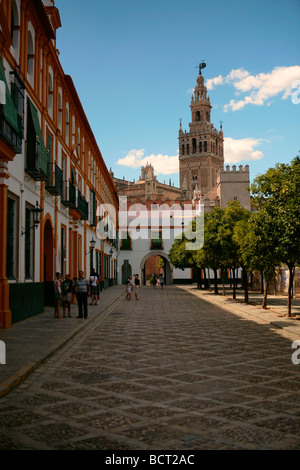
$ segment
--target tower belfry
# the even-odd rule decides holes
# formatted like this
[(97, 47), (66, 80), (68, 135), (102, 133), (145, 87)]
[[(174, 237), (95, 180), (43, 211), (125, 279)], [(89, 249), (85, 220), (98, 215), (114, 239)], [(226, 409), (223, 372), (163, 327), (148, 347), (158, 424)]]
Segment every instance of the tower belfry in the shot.
[(212, 107), (209, 98), (202, 73), (202, 69), (207, 65), (203, 62), (199, 66), (199, 73), (191, 100), (191, 121), (189, 124), (189, 132), (183, 131), (181, 123), (179, 130), (179, 160), (180, 186), (182, 187), (184, 181), (187, 186), (189, 199), (193, 197), (193, 191), (197, 188), (201, 188), (202, 195), (208, 192), (217, 184), (217, 174), (220, 167), (224, 165), (223, 141), (223, 133), (222, 128), (218, 131), (211, 122), (211, 111)]

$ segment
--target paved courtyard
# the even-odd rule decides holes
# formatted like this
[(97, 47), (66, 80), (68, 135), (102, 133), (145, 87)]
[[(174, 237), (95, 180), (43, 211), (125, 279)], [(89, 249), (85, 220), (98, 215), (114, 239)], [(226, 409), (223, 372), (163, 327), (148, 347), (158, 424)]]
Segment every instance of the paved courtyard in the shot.
[(139, 301), (127, 301), (123, 295), (108, 315), (99, 317), (89, 324), (16, 387), (0, 399), (0, 449), (71, 449), (139, 450), (266, 449), (300, 449), (300, 366), (292, 363), (291, 339), (280, 334), (272, 325), (235, 314), (184, 289), (172, 286), (162, 289), (142, 288)]

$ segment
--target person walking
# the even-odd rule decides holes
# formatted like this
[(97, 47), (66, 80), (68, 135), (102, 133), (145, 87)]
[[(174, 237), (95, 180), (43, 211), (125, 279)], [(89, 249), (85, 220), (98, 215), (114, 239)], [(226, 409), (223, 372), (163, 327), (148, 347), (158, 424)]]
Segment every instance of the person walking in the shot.
[(140, 287), (140, 282), (139, 275), (137, 274), (135, 274), (135, 278), (134, 282), (135, 286), (135, 299), (138, 300), (138, 295)]
[(164, 282), (163, 274), (161, 274), (160, 276), (159, 283), (162, 290)]
[(98, 304), (97, 297), (98, 291), (97, 293), (97, 288), (99, 281), (99, 276), (96, 272), (94, 268), (93, 268), (89, 279), (90, 287), (91, 298), (91, 302), (90, 305), (96, 305)]
[(157, 277), (155, 273), (153, 275), (153, 288), (156, 288), (157, 282)]
[(78, 317), (76, 318), (83, 318), (83, 314), (85, 319), (87, 319), (88, 315), (88, 305), (87, 307), (89, 288), (89, 282), (84, 276), (83, 270), (79, 271), (79, 277), (77, 281), (76, 288), (76, 292), (78, 304)]
[(60, 311), (61, 291), (61, 273), (57, 272), (56, 273), (56, 278), (54, 282), (55, 302), (55, 307), (54, 318), (61, 318), (60, 314), (59, 316)]
[(70, 312), (71, 300), (72, 296), (73, 282), (71, 278), (70, 274), (67, 274), (62, 283), (62, 292), (63, 312), (63, 316), (65, 319), (66, 315), (66, 307), (68, 310), (68, 317), (71, 317)]
[(127, 278), (126, 289), (126, 299), (130, 301), (131, 299), (131, 294), (133, 286), (134, 286), (132, 281), (132, 277), (130, 275), (128, 279)]
[(77, 282), (78, 278), (77, 277), (73, 277), (73, 281), (72, 279), (73, 285), (72, 290), (71, 303), (75, 303), (77, 300), (76, 290)]

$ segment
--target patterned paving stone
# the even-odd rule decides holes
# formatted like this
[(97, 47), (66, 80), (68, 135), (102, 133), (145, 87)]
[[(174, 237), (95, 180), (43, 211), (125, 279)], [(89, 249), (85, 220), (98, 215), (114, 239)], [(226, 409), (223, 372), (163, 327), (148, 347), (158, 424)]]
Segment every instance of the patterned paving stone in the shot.
[(123, 450), (156, 449), (169, 450), (238, 449), (300, 449), (300, 393), (299, 366), (291, 364), (291, 342), (265, 323), (244, 318), (205, 301), (183, 290), (172, 286), (163, 290), (141, 289), (141, 300), (128, 302), (123, 298), (116, 304), (112, 312), (99, 322), (95, 320), (31, 374), (22, 384), (0, 399), (0, 449)]

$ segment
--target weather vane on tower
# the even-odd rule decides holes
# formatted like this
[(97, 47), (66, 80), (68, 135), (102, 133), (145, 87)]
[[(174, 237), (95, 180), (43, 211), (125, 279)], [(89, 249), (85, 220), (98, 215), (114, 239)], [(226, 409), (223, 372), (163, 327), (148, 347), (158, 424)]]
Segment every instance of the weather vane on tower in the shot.
[(203, 60), (202, 63), (201, 63), (195, 68), (199, 68), (199, 75), (203, 74), (201, 72), (202, 68), (203, 70), (206, 66), (206, 64)]

